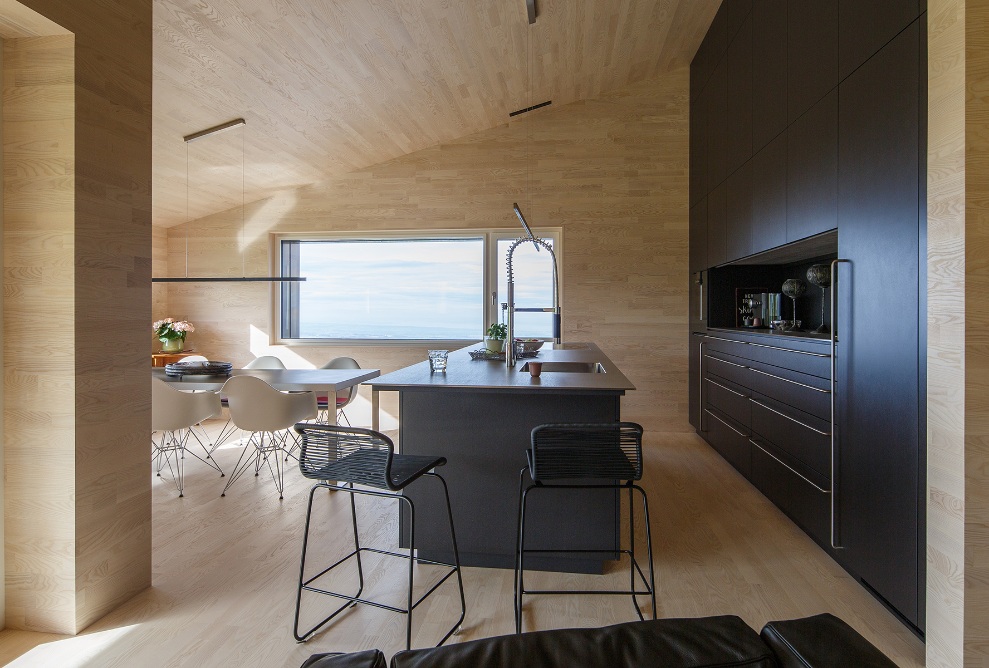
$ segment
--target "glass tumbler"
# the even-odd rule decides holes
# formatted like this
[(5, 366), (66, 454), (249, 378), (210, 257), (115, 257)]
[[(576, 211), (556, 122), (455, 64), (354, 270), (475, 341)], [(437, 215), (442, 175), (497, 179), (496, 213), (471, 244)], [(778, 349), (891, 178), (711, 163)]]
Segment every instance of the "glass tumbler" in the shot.
[(431, 372), (446, 372), (448, 360), (448, 350), (428, 350), (428, 358)]

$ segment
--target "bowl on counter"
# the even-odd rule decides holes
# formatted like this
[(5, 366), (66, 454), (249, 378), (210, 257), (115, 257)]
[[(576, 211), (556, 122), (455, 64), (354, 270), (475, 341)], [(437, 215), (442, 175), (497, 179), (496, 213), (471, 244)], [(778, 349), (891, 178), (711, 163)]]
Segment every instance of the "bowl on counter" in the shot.
[(541, 339), (525, 338), (516, 338), (515, 341), (516, 351), (521, 354), (530, 354), (539, 350), (545, 342)]

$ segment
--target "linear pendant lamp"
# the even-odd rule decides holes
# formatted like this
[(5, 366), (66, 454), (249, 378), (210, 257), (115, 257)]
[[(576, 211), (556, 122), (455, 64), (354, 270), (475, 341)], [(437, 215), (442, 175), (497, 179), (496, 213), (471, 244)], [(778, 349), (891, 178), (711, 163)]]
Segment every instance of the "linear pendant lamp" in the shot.
[[(279, 276), (249, 277), (245, 275), (240, 277), (188, 277), (188, 230), (186, 230), (186, 277), (154, 277), (150, 280), (154, 283), (191, 283), (214, 282), (304, 282), (307, 278), (295, 276)], [(186, 147), (186, 209), (187, 224), (189, 216), (188, 207), (189, 173), (188, 144), (236, 128), (246, 126), (246, 122), (243, 118), (239, 118), (183, 137)], [(242, 239), (244, 232), (244, 183), (245, 167), (243, 133), (242, 135), (242, 214), (241, 233)], [(244, 263), (242, 248), (242, 273), (246, 274)]]

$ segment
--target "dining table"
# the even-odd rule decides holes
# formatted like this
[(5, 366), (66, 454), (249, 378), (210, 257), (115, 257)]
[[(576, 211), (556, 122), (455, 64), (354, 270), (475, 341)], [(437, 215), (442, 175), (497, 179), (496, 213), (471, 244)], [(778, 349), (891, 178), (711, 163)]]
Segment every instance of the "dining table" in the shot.
[[(212, 375), (200, 374), (176, 376), (169, 376), (164, 368), (152, 368), (152, 377), (169, 383), (178, 389), (186, 391), (216, 391), (221, 389), (226, 380), (234, 376), (253, 376), (263, 380), (276, 389), (284, 391), (313, 391), (319, 396), (337, 397), (338, 393), (380, 375), (380, 369), (234, 369), (227, 375)], [(336, 410), (328, 410), (327, 420), (332, 424), (336, 419)], [(328, 405), (335, 406), (335, 401)]]

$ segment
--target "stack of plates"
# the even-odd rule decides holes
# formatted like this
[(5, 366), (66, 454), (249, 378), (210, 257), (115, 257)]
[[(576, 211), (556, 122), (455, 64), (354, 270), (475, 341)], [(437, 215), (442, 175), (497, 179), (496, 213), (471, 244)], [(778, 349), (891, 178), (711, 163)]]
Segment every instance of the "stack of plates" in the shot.
[(184, 362), (180, 361), (165, 365), (165, 371), (166, 375), (180, 377), (190, 375), (203, 375), (224, 376), (229, 375), (233, 367), (231, 363), (220, 361), (200, 361)]

